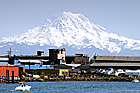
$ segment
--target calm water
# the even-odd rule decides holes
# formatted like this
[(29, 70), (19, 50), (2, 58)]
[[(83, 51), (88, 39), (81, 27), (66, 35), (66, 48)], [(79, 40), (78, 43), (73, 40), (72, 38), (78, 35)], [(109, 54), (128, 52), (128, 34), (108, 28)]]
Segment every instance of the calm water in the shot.
[[(30, 91), (26, 91), (26, 93), (140, 93), (140, 83), (124, 82), (107, 82), (85, 81), (64, 81), (62, 82), (26, 82), (27, 85), (31, 85), (32, 87)], [(0, 93), (24, 93), (21, 91), (12, 91), (15, 87), (19, 85), (19, 84), (15, 83), (17, 84), (8, 84), (2, 83), (4, 84), (0, 84)]]

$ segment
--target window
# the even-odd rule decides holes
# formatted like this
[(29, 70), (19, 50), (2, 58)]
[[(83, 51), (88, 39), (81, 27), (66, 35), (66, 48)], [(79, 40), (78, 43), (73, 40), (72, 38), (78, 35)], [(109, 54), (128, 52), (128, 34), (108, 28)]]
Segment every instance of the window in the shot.
[(64, 75), (64, 72), (61, 73)]

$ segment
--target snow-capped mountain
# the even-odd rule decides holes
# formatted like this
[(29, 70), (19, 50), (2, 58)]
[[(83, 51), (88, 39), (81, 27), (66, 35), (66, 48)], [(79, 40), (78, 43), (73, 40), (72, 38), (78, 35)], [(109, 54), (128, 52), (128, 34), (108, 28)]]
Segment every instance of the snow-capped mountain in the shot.
[[(76, 51), (80, 51), (87, 54), (89, 53), (87, 52), (92, 50), (92, 54), (94, 54), (96, 52), (98, 55), (98, 51), (106, 53), (123, 54), (128, 53), (131, 55), (135, 54), (137, 53), (135, 52), (140, 50), (140, 40), (135, 40), (124, 37), (107, 31), (106, 29), (99, 25), (92, 22), (82, 14), (76, 14), (69, 12), (64, 12), (61, 14), (57, 14), (48, 19), (41, 25), (32, 29), (26, 31), (26, 32), (16, 35), (9, 37), (5, 37), (0, 40), (0, 48), (9, 47), (14, 47), (16, 52), (17, 51), (24, 51), (26, 54), (25, 50), (29, 51), (29, 48), (32, 47), (31, 49), (36, 48), (37, 45), (39, 50), (40, 49), (39, 47), (47, 48), (56, 47), (60, 48), (65, 47), (68, 49), (70, 48), (75, 51), (74, 54)], [(21, 47), (23, 47), (22, 50), (21, 49)], [(122, 52), (125, 51), (125, 53)]]

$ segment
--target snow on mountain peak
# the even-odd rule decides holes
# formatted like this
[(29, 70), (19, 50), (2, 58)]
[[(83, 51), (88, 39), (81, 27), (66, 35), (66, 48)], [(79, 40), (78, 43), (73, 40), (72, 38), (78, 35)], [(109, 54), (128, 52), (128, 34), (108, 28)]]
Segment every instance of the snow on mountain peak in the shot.
[(65, 45), (77, 48), (77, 49), (86, 48), (91, 48), (93, 47), (98, 48), (102, 50), (106, 49), (112, 53), (117, 52), (118, 54), (121, 50), (123, 47), (123, 49), (140, 50), (140, 41), (138, 40), (129, 39), (125, 37), (117, 35), (107, 31), (106, 29), (99, 25), (94, 23), (90, 22), (88, 18), (81, 14), (76, 14), (69, 12), (64, 12), (61, 14), (56, 14), (54, 15), (46, 21), (40, 26), (26, 31), (26, 32), (10, 37), (4, 37), (0, 42), (8, 43), (12, 43), (13, 42), (21, 44), (23, 43), (29, 45), (33, 45), (38, 44), (41, 46), (47, 45), (60, 47), (64, 45)]

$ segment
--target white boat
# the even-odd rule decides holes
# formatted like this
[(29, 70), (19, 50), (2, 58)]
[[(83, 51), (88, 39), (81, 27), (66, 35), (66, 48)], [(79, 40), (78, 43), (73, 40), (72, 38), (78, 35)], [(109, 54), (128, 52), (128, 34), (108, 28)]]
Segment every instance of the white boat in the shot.
[(135, 79), (131, 82), (139, 82), (139, 80)]
[(15, 88), (15, 91), (30, 91), (31, 86), (25, 85), (23, 82), (21, 85)]

